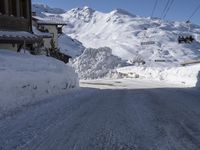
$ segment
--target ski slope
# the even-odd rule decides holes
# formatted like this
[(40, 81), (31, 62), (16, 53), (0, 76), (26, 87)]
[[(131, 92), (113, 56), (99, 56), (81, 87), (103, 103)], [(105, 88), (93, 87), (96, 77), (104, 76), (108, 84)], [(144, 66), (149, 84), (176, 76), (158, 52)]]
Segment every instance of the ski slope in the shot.
[[(35, 9), (39, 16), (54, 17), (61, 19), (67, 23), (67, 26), (64, 27), (64, 33), (69, 36), (81, 42), (85, 48), (90, 48), (111, 47), (113, 54), (123, 59), (133, 61), (137, 60), (138, 58), (144, 60), (148, 66), (176, 66), (182, 63), (194, 60), (200, 60), (200, 26), (193, 24), (188, 24), (184, 22), (168, 21), (161, 20), (158, 18), (143, 17), (131, 14), (121, 9), (117, 9), (107, 13), (100, 12), (86, 6), (81, 8), (75, 8), (67, 11), (56, 9), (55, 10), (44, 5), (39, 5), (39, 3)], [(197, 40), (191, 44), (178, 44), (178, 36), (188, 36), (191, 35)], [(145, 45), (141, 45), (141, 43), (152, 43), (152, 42), (156, 44)], [(162, 63), (156, 63), (157, 60), (165, 61)], [(60, 47), (62, 47), (62, 43)]]
[[(178, 65), (183, 62), (187, 61), (196, 60), (200, 60), (200, 45), (199, 41), (200, 33), (200, 27), (196, 25), (192, 24), (187, 24), (183, 22), (171, 22), (161, 20), (157, 18), (146, 18), (130, 14), (124, 10), (118, 9), (108, 13), (103, 13), (92, 9), (88, 7), (84, 7), (82, 8), (76, 8), (68, 11), (60, 15), (63, 19), (69, 25), (65, 27), (65, 33), (78, 40), (82, 42), (85, 47), (97, 48), (102, 47), (110, 47), (115, 55), (126, 60), (134, 60), (139, 57), (145, 61), (148, 66), (171, 66)], [(191, 44), (178, 44), (177, 39), (179, 35), (191, 35), (196, 38), (195, 42)], [(141, 42), (155, 42), (155, 44), (147, 45), (141, 45)], [(154, 62), (157, 60), (164, 60), (165, 62), (161, 64)]]

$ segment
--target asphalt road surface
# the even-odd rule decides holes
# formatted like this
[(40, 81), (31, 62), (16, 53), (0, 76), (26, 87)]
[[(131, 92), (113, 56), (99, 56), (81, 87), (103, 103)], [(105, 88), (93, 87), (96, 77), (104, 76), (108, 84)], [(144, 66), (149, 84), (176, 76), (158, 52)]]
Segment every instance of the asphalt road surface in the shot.
[(21, 109), (10, 114), (0, 119), (0, 150), (76, 150), (200, 150), (200, 93), (198, 89), (174, 88), (163, 88), (129, 89), (119, 88), (101, 89), (87, 88), (83, 88), (69, 92), (63, 95), (50, 98), (34, 104), (25, 106)]

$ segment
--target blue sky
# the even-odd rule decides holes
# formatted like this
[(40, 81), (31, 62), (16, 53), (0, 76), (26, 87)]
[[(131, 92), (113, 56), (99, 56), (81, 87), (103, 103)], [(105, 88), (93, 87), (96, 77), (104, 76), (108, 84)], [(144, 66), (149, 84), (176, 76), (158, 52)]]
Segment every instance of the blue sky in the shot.
[[(89, 6), (90, 7), (95, 9), (96, 10), (104, 12), (108, 12), (112, 10), (117, 8), (121, 8), (126, 10), (134, 14), (142, 16), (150, 16), (154, 5), (156, 0), (32, 0), (33, 2), (34, 3), (38, 3), (37, 2), (46, 4), (52, 7), (56, 7), (61, 8), (67, 10), (77, 7)], [(169, 20), (173, 20), (186, 21), (195, 9), (200, 3), (200, 1), (198, 0), (175, 0), (166, 18), (167, 19)], [(154, 16), (159, 17), (160, 17), (161, 13), (164, 8), (164, 6), (167, 2), (167, 0), (158, 0), (158, 5)], [(199, 10), (193, 18), (192, 17), (192, 22), (200, 25), (200, 8)]]

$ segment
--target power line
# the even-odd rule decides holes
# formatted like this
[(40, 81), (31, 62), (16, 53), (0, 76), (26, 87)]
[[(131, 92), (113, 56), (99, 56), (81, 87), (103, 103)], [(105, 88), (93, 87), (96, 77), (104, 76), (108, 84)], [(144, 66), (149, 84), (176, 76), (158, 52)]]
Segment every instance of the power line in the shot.
[(197, 13), (200, 8), (200, 4), (199, 4), (196, 9), (195, 9), (191, 15), (188, 19), (187, 21), (190, 21), (195, 14)]
[(156, 0), (151, 14), (151, 19), (153, 17), (158, 3), (158, 0)]
[(169, 5), (169, 6), (166, 11), (165, 16), (164, 14), (163, 19), (165, 19), (168, 13), (172, 6), (174, 2), (174, 0), (172, 0), (170, 4)]
[(171, 0), (168, 0), (167, 3), (166, 3), (164, 8), (161, 14), (160, 18), (164, 18), (163, 17), (169, 5), (170, 1)]

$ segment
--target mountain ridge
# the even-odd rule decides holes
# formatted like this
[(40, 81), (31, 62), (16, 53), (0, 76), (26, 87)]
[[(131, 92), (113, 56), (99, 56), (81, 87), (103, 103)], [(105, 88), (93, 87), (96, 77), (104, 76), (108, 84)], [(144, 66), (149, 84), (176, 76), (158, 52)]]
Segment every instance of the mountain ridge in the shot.
[[(60, 14), (55, 14), (63, 19), (68, 25), (64, 29), (65, 34), (69, 36), (82, 42), (85, 47), (88, 48), (110, 47), (112, 50), (114, 55), (116, 55), (123, 59), (129, 60), (133, 60), (139, 57), (149, 64), (149, 65), (153, 65), (160, 64), (162, 63), (155, 63), (156, 60), (161, 60), (165, 61), (169, 64), (176, 65), (182, 62), (193, 60), (200, 59), (200, 26), (192, 24), (188, 24), (184, 22), (172, 21), (165, 21), (160, 19), (148, 17), (141, 17), (130, 13), (121, 9), (117, 9), (107, 13), (100, 12), (88, 7), (83, 7), (81, 8), (75, 8), (64, 12)], [(191, 35), (197, 40), (191, 44), (178, 44), (178, 36), (188, 36)], [(156, 43), (149, 45), (141, 45), (141, 43), (146, 43)]]

